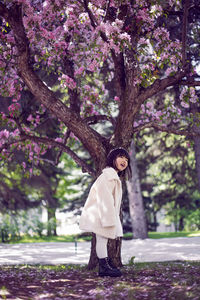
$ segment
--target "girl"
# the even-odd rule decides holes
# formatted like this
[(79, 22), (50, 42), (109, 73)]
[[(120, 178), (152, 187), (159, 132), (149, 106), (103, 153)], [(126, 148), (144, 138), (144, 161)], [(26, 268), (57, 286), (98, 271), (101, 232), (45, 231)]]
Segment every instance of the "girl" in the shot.
[(110, 151), (107, 157), (107, 167), (102, 170), (102, 174), (96, 179), (91, 188), (80, 218), (79, 226), (81, 230), (88, 232), (92, 232), (96, 234), (96, 252), (99, 259), (99, 276), (107, 276), (116, 277), (122, 275), (119, 269), (115, 268), (108, 256), (107, 247), (108, 239), (113, 239), (123, 236), (123, 232), (119, 214), (120, 214), (120, 210), (122, 195), (122, 187), (120, 178), (131, 178), (130, 156), (124, 148), (120, 147)]

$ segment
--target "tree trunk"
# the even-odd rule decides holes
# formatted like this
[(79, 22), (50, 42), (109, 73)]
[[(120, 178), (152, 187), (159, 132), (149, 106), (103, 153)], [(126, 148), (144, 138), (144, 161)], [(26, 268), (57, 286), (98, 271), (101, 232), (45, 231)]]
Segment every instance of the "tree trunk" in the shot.
[(148, 237), (146, 220), (141, 189), (140, 182), (137, 165), (134, 141), (132, 141), (131, 148), (131, 158), (132, 178), (128, 183), (127, 181), (127, 186), (129, 201), (130, 216), (131, 216), (133, 234), (133, 238), (139, 238), (144, 239)]
[(200, 133), (199, 118), (198, 107), (196, 103), (192, 103), (191, 106), (192, 109), (191, 110), (193, 114), (194, 120), (193, 130), (197, 135), (193, 137), (194, 145), (195, 161), (195, 165), (197, 174), (198, 186), (199, 192), (200, 190)]
[[(112, 258), (113, 263), (117, 266), (120, 267), (122, 266), (121, 255), (121, 250), (122, 238), (117, 238), (119, 239), (109, 239), (108, 242), (108, 255), (111, 259)], [(98, 258), (96, 252), (96, 238), (95, 234), (92, 234), (91, 248), (90, 257), (88, 265), (88, 269), (91, 270), (95, 268), (97, 266), (98, 262)]]
[[(196, 136), (192, 139), (194, 140), (194, 144), (195, 160), (196, 168), (198, 183), (198, 188), (200, 192), (200, 137), (198, 136)], [(194, 126), (194, 128), (195, 132), (200, 134), (200, 127), (196, 126)]]
[(184, 218), (182, 215), (179, 220), (179, 227), (178, 225), (179, 229), (178, 227), (179, 231), (183, 231), (184, 227)]
[(96, 236), (93, 232), (92, 236), (91, 247), (90, 257), (88, 265), (88, 269), (91, 270), (95, 268), (97, 266), (98, 262), (98, 258), (96, 252)]
[(108, 241), (108, 255), (112, 260), (114, 264), (118, 267), (121, 267), (123, 265), (121, 259), (121, 250), (122, 238), (118, 238), (114, 240), (109, 239), (111, 240)]
[(56, 208), (47, 208), (48, 218), (47, 232), (47, 236), (52, 236), (50, 235), (57, 236), (56, 227)]

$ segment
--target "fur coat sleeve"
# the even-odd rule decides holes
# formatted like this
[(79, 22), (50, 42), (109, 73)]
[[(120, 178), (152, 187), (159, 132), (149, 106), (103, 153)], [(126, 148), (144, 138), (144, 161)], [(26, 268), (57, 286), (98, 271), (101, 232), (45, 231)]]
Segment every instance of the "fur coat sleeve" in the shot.
[(115, 226), (116, 221), (115, 202), (114, 196), (113, 194), (116, 183), (114, 179), (112, 180), (107, 179), (106, 176), (100, 176), (96, 183), (95, 187), (96, 193), (96, 198), (98, 213), (103, 227)]

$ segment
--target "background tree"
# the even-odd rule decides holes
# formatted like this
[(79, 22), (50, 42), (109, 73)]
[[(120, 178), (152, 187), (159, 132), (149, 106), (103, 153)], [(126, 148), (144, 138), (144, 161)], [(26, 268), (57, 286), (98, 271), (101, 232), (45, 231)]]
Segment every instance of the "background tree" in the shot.
[[(161, 133), (157, 133), (149, 129), (145, 129), (149, 131), (144, 134), (141, 132), (137, 136), (137, 140), (136, 149), (139, 148), (137, 156), (140, 173), (142, 192), (145, 202), (145, 207), (148, 208), (148, 216), (150, 214), (149, 205), (151, 205), (151, 212), (155, 217), (154, 221), (156, 227), (156, 214), (161, 208), (165, 209), (166, 217), (168, 214), (174, 217), (173, 222), (177, 230), (183, 230), (187, 222), (187, 217), (193, 210), (197, 210), (199, 201), (198, 182), (195, 167), (195, 155), (192, 143), (183, 137), (178, 136), (171, 134)], [(150, 220), (148, 218), (148, 225)], [(174, 215), (172, 214), (174, 210)]]
[[(56, 234), (56, 220), (55, 213), (56, 209), (59, 205), (59, 200), (55, 197), (56, 191), (58, 185), (59, 177), (63, 171), (55, 165), (50, 164), (58, 152), (53, 149), (44, 150), (44, 155), (34, 165), (32, 148), (36, 147), (37, 150), (37, 145), (32, 145), (30, 141), (26, 144), (30, 151), (28, 156), (25, 156), (22, 150), (18, 148), (13, 155), (12, 162), (10, 159), (2, 170), (12, 174), (10, 177), (14, 179), (14, 173), (18, 178), (18, 183), (14, 185), (19, 191), (17, 194), (15, 190), (12, 198), (8, 192), (4, 194), (4, 199), (1, 201), (7, 201), (7, 210), (13, 210), (26, 209), (40, 205), (42, 200), (47, 210), (48, 218), (48, 222), (47, 235)], [(39, 109), (38, 104), (34, 102), (34, 98), (30, 92), (24, 91), (21, 96), (21, 100), (23, 104), (21, 107), (20, 116), (24, 123), (30, 125), (34, 120), (31, 114), (32, 111), (36, 111)], [(50, 116), (46, 112), (42, 123), (38, 125), (36, 120), (34, 131), (39, 133), (44, 132), (47, 137), (56, 137), (59, 135), (58, 130), (58, 122)], [(20, 193), (20, 190), (24, 190), (24, 186), (28, 187), (28, 185), (39, 190), (40, 192), (40, 201), (34, 202), (28, 194), (28, 192)], [(1, 111), (7, 114), (10, 104), (10, 98), (5, 101), (2, 97), (1, 102)], [(6, 188), (6, 182), (5, 178), (2, 178), (4, 185), (2, 182), (2, 187)], [(47, 78), (49, 84), (51, 84), (49, 78)], [(32, 175), (33, 169), (35, 169), (33, 177)], [(24, 167), (20, 169), (19, 164)], [(29, 180), (30, 174), (31, 178)]]
[(127, 186), (129, 198), (129, 208), (132, 224), (133, 237), (136, 238), (146, 238), (147, 236), (147, 225), (144, 207), (143, 199), (142, 195), (140, 179), (139, 174), (136, 158), (136, 154), (134, 141), (132, 141), (131, 148), (131, 154), (132, 158), (131, 163), (132, 171), (133, 173), (131, 182), (127, 182)]
[(38, 192), (38, 197), (35, 197), (35, 199), (30, 199), (32, 198), (27, 195), (31, 195), (32, 188), (27, 184), (27, 183), (23, 185), (22, 182), (24, 180), (23, 175), (19, 169), (18, 171), (10, 166), (8, 167), (0, 168), (0, 212), (5, 212), (9, 210), (14, 211), (36, 207), (41, 203), (41, 200), (40, 195)]

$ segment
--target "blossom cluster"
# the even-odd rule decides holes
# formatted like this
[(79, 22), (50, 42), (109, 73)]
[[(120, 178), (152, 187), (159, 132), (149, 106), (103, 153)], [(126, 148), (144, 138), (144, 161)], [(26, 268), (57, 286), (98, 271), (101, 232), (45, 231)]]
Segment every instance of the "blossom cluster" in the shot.
[(192, 103), (196, 103), (198, 100), (198, 95), (197, 97), (196, 92), (194, 88), (192, 87), (183, 87), (182, 92), (181, 90), (180, 96), (181, 106), (185, 108), (189, 108), (190, 106), (190, 102)]
[[(133, 4), (128, 0), (124, 0), (121, 6), (117, 0), (105, 1), (107, 0), (89, 1), (87, 10), (83, 1), (61, 0), (52, 1), (48, 0), (42, 1), (21, 0), (9, 1), (4, 0), (4, 4), (10, 9), (16, 2), (23, 5), (23, 21), (30, 48), (30, 60), (35, 71), (43, 70), (50, 76), (56, 77), (56, 88), (65, 95), (64, 100), (67, 106), (71, 91), (77, 92), (78, 97), (77, 101), (80, 101), (80, 113), (83, 118), (103, 113), (110, 114), (109, 104), (118, 107), (123, 100), (114, 90), (114, 96), (110, 96), (106, 84), (113, 85), (114, 73), (114, 59), (123, 54), (126, 61), (127, 53), (133, 53), (133, 59), (138, 71), (132, 80), (132, 86), (149, 87), (159, 76), (170, 77), (181, 69), (181, 42), (171, 38), (167, 28), (158, 26), (157, 20), (163, 13), (162, 1), (135, 0)], [(20, 115), (22, 109), (20, 105), (21, 94), (26, 87), (19, 75), (17, 64), (17, 58), (19, 54), (12, 29), (6, 20), (2, 18), (2, 27), (5, 31), (0, 33), (0, 95), (14, 99), (8, 107), (8, 112), (1, 115), (1, 121), (7, 120), (6, 125), (0, 133), (2, 138), (2, 144), (15, 138), (17, 144), (20, 134), (16, 120)], [(178, 121), (181, 114), (181, 108), (170, 102), (167, 108), (160, 110), (150, 101), (146, 101), (141, 108), (139, 124), (152, 121), (163, 122), (164, 125), (173, 115), (174, 123)], [(37, 128), (42, 122), (42, 114), (31, 112), (27, 117), (25, 124), (21, 124), (21, 128), (26, 134), (33, 135), (37, 132)], [(40, 145), (25, 142), (18, 145), (27, 153), (30, 162), (37, 160), (39, 156), (44, 154), (46, 150)], [(190, 101), (194, 103), (198, 100), (194, 88), (183, 88), (180, 97), (180, 102), (183, 109), (189, 107)], [(170, 0), (168, 4), (173, 8), (178, 9), (181, 4), (181, 0)], [(63, 142), (63, 130), (60, 136), (56, 138), (56, 142)], [(108, 11), (108, 1), (110, 6), (111, 16), (107, 15)], [(125, 68), (129, 69), (130, 67), (125, 60)], [(105, 65), (109, 71), (104, 75)], [(122, 10), (126, 6), (126, 13)]]
[(76, 88), (76, 82), (71, 78), (67, 75), (63, 74), (61, 78), (60, 77), (61, 85), (62, 89), (63, 87), (65, 88), (67, 87), (72, 90)]
[[(143, 104), (141, 106), (140, 114), (140, 118), (136, 121), (134, 123), (134, 127), (138, 127), (138, 126), (147, 124), (150, 122), (154, 122), (163, 126), (167, 126), (167, 124), (173, 122), (174, 124), (178, 123), (180, 125), (184, 123), (185, 123), (186, 119), (190, 119), (191, 117), (189, 111), (187, 114), (185, 111), (184, 116), (182, 112), (182, 107), (185, 108), (189, 108), (189, 103), (183, 101), (181, 102), (179, 107), (175, 105), (174, 99), (172, 98), (168, 98), (170, 99), (165, 99), (165, 101), (166, 105), (161, 109), (156, 108), (156, 101), (152, 99), (147, 101)], [(192, 88), (188, 89), (184, 88), (181, 93), (182, 95), (181, 97), (186, 99), (188, 101), (192, 102), (197, 101), (197, 97), (195, 94), (195, 90)], [(194, 100), (191, 99), (188, 95), (190, 91), (190, 89), (192, 94), (193, 94)]]

